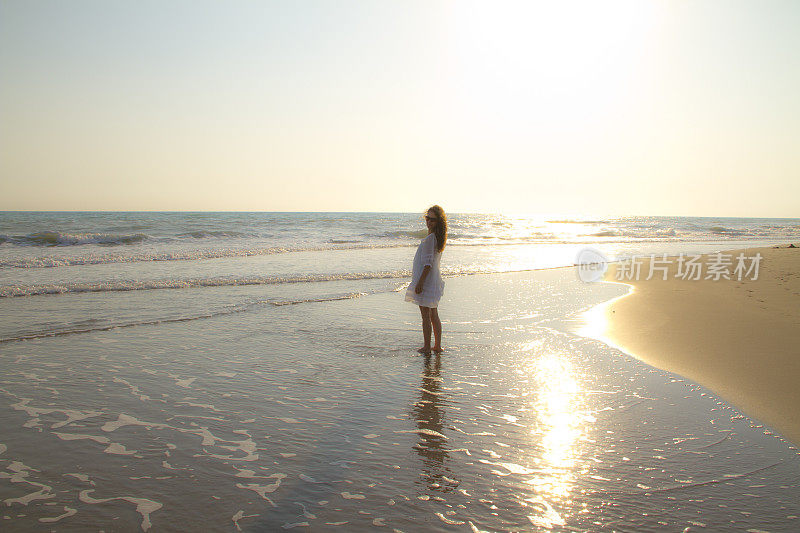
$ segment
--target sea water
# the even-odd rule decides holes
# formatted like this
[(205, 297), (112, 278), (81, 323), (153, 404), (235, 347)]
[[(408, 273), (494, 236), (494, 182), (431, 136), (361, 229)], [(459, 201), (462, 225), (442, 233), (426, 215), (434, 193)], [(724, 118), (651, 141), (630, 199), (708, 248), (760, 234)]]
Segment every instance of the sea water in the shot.
[(581, 282), (569, 266), (587, 245), (613, 257), (639, 253), (703, 252), (789, 242), (800, 236), (799, 220), (660, 218), (589, 220), (454, 214), (443, 262), (447, 284), (441, 305), (446, 351), (441, 357), (416, 354), (421, 338), (418, 309), (401, 300), (412, 257), (424, 227), (419, 214), (285, 213), (4, 213), (0, 219), (0, 499), (3, 530), (244, 530), (309, 529), (429, 531), (584, 531), (729, 530), (796, 531), (800, 525), (800, 458), (792, 444), (690, 381), (648, 366), (597, 341), (576, 336), (560, 326), (570, 316), (625, 293), (619, 285)]

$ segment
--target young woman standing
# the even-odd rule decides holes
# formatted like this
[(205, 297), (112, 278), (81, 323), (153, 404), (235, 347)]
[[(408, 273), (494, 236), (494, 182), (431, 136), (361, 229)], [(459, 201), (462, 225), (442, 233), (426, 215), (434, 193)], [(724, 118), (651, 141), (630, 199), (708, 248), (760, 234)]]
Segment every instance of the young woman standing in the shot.
[[(424, 346), (417, 351), (421, 353), (442, 352), (441, 339), (442, 334), (441, 323), (438, 313), (438, 303), (443, 293), (444, 285), (440, 272), (440, 263), (442, 252), (445, 246), (447, 237), (447, 222), (445, 213), (440, 206), (434, 205), (427, 211), (425, 218), (428, 234), (419, 245), (414, 258), (412, 272), (412, 280), (406, 292), (405, 300), (417, 304), (421, 311)], [(431, 332), (433, 332), (435, 344), (431, 348)]]

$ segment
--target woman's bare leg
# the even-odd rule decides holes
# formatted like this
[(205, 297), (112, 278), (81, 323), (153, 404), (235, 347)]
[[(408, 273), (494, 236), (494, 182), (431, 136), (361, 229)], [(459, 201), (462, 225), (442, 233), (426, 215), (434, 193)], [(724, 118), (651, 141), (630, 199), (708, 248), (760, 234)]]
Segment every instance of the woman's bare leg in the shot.
[(421, 353), (430, 353), (431, 351), (431, 312), (431, 308), (419, 306), (422, 319), (422, 326), (424, 341), (424, 346), (418, 350)]
[(441, 341), (442, 333), (441, 322), (438, 315), (438, 308), (430, 308), (430, 316), (434, 337), (435, 343), (433, 347), (433, 351), (437, 353), (442, 352)]

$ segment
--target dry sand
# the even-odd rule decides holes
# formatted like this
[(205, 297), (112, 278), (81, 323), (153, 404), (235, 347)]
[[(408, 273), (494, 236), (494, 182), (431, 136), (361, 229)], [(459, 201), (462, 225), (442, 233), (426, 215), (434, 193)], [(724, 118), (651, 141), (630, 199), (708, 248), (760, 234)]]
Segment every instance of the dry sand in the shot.
[[(630, 294), (609, 303), (604, 309), (606, 320), (603, 339), (651, 365), (683, 375), (711, 389), (749, 415), (770, 425), (796, 444), (800, 444), (800, 248), (782, 247), (756, 248), (725, 252), (733, 258), (732, 272), (739, 252), (750, 258), (759, 252), (762, 256), (757, 279), (752, 279), (752, 273), (739, 281), (733, 276), (728, 280), (687, 280), (675, 277), (678, 264), (677, 257), (671, 258), (667, 281), (658, 272), (648, 281), (650, 259), (643, 260), (640, 280), (621, 280), (634, 288)], [(617, 281), (617, 271), (621, 266), (614, 264), (606, 274), (605, 281)], [(713, 256), (702, 256), (703, 278), (707, 276), (707, 267)]]

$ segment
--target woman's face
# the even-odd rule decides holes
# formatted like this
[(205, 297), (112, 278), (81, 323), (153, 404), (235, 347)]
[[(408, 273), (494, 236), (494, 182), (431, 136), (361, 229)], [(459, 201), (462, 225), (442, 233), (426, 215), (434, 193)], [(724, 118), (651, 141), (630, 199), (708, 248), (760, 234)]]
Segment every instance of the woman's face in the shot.
[(433, 211), (429, 210), (426, 214), (425, 218), (426, 224), (429, 231), (434, 230), (437, 224), (438, 219)]

